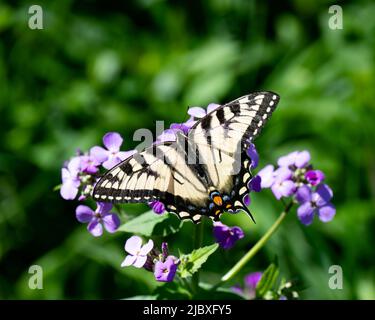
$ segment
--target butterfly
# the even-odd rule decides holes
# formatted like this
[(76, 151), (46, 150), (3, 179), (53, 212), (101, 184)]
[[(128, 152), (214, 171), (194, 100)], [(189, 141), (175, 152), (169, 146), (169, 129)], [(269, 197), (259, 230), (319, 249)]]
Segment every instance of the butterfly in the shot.
[(94, 187), (93, 197), (96, 201), (117, 203), (136, 202), (148, 202), (157, 200), (163, 203), (167, 211), (177, 214), (180, 219), (188, 219), (198, 224), (204, 215), (217, 222), (223, 212), (236, 213), (241, 210), (245, 212), (254, 220), (252, 215), (244, 203), (244, 198), (250, 191), (249, 183), (252, 178), (250, 167), (251, 160), (246, 151), (252, 141), (257, 137), (275, 109), (279, 101), (279, 96), (275, 93), (266, 91), (252, 93), (220, 106), (196, 121), (187, 134), (182, 131), (177, 131), (175, 140), (156, 143), (142, 151), (137, 152), (114, 167), (104, 174)]

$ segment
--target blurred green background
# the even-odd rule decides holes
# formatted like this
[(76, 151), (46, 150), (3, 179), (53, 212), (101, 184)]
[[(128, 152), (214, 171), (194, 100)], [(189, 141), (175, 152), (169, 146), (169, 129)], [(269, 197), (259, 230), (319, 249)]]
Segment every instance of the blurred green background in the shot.
[[(64, 161), (74, 154), (77, 148), (84, 150), (99, 144), (104, 133), (118, 130), (125, 138), (124, 149), (136, 147), (132, 137), (134, 130), (144, 127), (154, 129), (154, 121), (165, 119), (168, 123), (185, 121), (187, 106), (226, 102), (255, 90), (273, 90), (281, 95), (280, 106), (257, 142), (262, 167), (289, 151), (307, 149), (311, 152), (314, 165), (324, 171), (333, 190), (337, 214), (332, 222), (324, 224), (317, 220), (309, 228), (301, 225), (293, 212), (275, 236), (231, 284), (240, 283), (247, 272), (265, 269), (276, 254), (279, 258), (281, 273), (289, 279), (300, 279), (306, 288), (301, 294), (302, 299), (375, 299), (375, 224), (374, 205), (375, 183), (375, 65), (375, 3), (371, 1), (252, 1), (242, 0), (174, 1), (152, 0), (126, 1), (13, 1), (7, 0), (0, 3), (0, 130), (1, 138), (0, 161), (0, 299), (120, 298), (149, 293), (158, 285), (147, 271), (131, 268), (121, 269), (120, 264), (125, 255), (123, 244), (130, 234), (120, 233), (94, 238), (76, 221), (74, 212), (77, 202), (63, 200), (53, 189), (60, 181), (60, 169)], [(247, 235), (230, 252), (216, 252), (203, 267), (202, 281), (214, 283), (248, 250), (273, 222), (282, 208), (267, 189), (253, 197), (251, 208), (258, 222), (254, 226), (244, 214), (223, 218), (226, 223), (243, 227)], [(186, 222), (181, 231), (167, 239), (173, 253), (190, 252), (192, 225)], [(28, 7), (38, 3), (44, 10), (44, 30), (28, 29)], [(44, 273), (44, 290), (30, 290), (28, 268), (34, 264), (42, 265)], [(330, 290), (328, 268), (332, 265), (341, 265), (344, 277), (344, 290)], [(330, 30), (328, 7), (333, 4), (343, 6), (343, 30)], [(210, 222), (206, 222), (204, 243), (213, 243)], [(124, 207), (131, 213), (144, 211), (145, 207), (136, 205)]]

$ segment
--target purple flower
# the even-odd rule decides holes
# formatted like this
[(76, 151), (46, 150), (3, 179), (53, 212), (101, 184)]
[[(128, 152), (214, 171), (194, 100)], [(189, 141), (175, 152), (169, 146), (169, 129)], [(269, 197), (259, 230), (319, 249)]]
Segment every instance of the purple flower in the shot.
[(216, 109), (221, 106), (219, 104), (211, 103), (207, 106), (207, 109), (206, 109), (199, 107), (191, 107), (188, 109), (188, 113), (192, 118), (196, 119), (200, 119), (204, 117), (208, 114)]
[(80, 157), (73, 157), (69, 162), (66, 167), (63, 167), (61, 171), (62, 179), (62, 185), (60, 191), (61, 196), (66, 200), (73, 200), (77, 196), (80, 183), (79, 172), (80, 174), (81, 161)]
[(232, 291), (247, 298), (248, 299), (254, 299), (256, 296), (256, 288), (262, 276), (262, 272), (254, 272), (245, 276), (244, 280), (245, 284), (243, 289), (239, 284), (233, 287), (232, 286)]
[[(248, 183), (248, 187), (249, 191), (260, 192), (261, 190), (261, 177), (257, 175), (258, 176), (253, 177)], [(247, 206), (249, 206), (251, 202), (251, 199), (248, 193), (243, 198), (243, 203)]]
[(260, 176), (258, 175), (256, 175), (250, 180), (248, 184), (248, 188), (251, 190), (249, 191), (260, 192), (262, 188), (261, 185), (262, 180)]
[(165, 212), (165, 206), (162, 202), (158, 201), (153, 201), (149, 202), (149, 205), (156, 214), (163, 214), (161, 213)]
[(164, 262), (158, 260), (155, 264), (154, 275), (156, 280), (162, 282), (170, 282), (174, 279), (180, 260), (173, 256), (168, 256)]
[(318, 170), (310, 170), (305, 173), (305, 178), (307, 182), (313, 186), (320, 184), (325, 178), (325, 177), (322, 171)]
[(125, 251), (129, 253), (124, 260), (120, 266), (123, 267), (132, 265), (138, 268), (142, 268), (146, 262), (147, 256), (153, 248), (154, 244), (152, 240), (150, 239), (147, 244), (142, 246), (142, 239), (138, 236), (133, 236), (127, 240), (125, 244)]
[(170, 127), (170, 129), (174, 130), (178, 130), (183, 132), (186, 135), (188, 135), (189, 130), (191, 127), (192, 126), (191, 123), (182, 123), (184, 124), (173, 123)]
[(84, 205), (79, 205), (76, 209), (76, 217), (80, 223), (88, 223), (87, 229), (92, 235), (96, 237), (101, 236), (103, 232), (103, 228), (102, 224), (104, 224), (105, 229), (110, 233), (114, 233), (120, 225), (120, 221), (118, 216), (110, 211), (112, 209), (112, 205), (109, 203), (104, 203), (98, 202), (95, 212), (89, 207)]
[(302, 168), (306, 166), (310, 160), (310, 154), (308, 151), (304, 151), (300, 152), (299, 151), (295, 151), (295, 152), (290, 153), (287, 155), (279, 158), (278, 163), (279, 167), (289, 167), (294, 166), (298, 168)]
[(271, 189), (276, 198), (276, 199), (280, 200), (282, 196), (283, 197), (287, 197), (292, 195), (296, 191), (296, 187), (294, 182), (291, 180), (292, 174), (292, 172), (286, 167), (281, 167), (274, 171), (274, 181), (271, 187)]
[(254, 144), (250, 143), (250, 144), (246, 151), (247, 153), (247, 154), (251, 160), (250, 169), (255, 169), (258, 165), (259, 160), (259, 156)]
[(159, 143), (159, 142), (172, 141), (176, 141), (177, 137), (176, 134), (179, 129), (173, 128), (175, 129), (170, 129), (172, 128), (164, 130), (156, 139), (156, 142)]
[(80, 157), (81, 161), (81, 171), (90, 174), (94, 174), (98, 172), (98, 167), (100, 164), (100, 163), (96, 158), (91, 155), (83, 155)]
[(217, 243), (224, 249), (229, 249), (233, 247), (236, 242), (240, 239), (244, 237), (244, 233), (241, 228), (236, 226), (234, 227), (230, 227), (220, 222), (214, 222), (214, 224), (213, 233)]
[(297, 211), (298, 217), (303, 224), (308, 225), (312, 223), (315, 213), (319, 218), (323, 222), (327, 222), (332, 220), (336, 212), (335, 207), (330, 203), (333, 193), (331, 189), (325, 184), (320, 184), (314, 192), (307, 186), (303, 186), (299, 188), (296, 194), (296, 198), (300, 205)]
[(121, 135), (115, 132), (110, 132), (105, 134), (103, 138), (103, 143), (106, 149), (99, 146), (95, 146), (91, 148), (90, 153), (98, 162), (102, 164), (105, 169), (110, 169), (136, 152), (135, 150), (128, 151), (124, 152), (120, 151), (120, 148), (123, 142)]
[(267, 165), (267, 166), (260, 170), (257, 175), (258, 176), (261, 178), (261, 188), (270, 188), (274, 182), (274, 166), (272, 165)]

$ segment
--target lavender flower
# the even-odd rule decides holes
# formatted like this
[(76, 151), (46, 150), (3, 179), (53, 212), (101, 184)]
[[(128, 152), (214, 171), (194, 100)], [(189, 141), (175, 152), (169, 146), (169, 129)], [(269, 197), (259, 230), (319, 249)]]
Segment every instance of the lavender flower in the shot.
[(267, 166), (260, 170), (257, 175), (258, 176), (261, 178), (261, 188), (270, 188), (273, 184), (275, 179), (274, 178), (274, 166), (272, 165), (267, 165)]
[(93, 236), (97, 237), (102, 235), (103, 231), (103, 223), (105, 228), (108, 232), (113, 233), (117, 230), (120, 224), (119, 216), (109, 211), (112, 209), (112, 205), (108, 203), (102, 203), (98, 202), (95, 212), (89, 207), (84, 205), (79, 205), (76, 209), (76, 217), (80, 223), (88, 223), (87, 229)]
[(207, 109), (206, 109), (199, 107), (191, 107), (188, 109), (188, 113), (191, 117), (190, 121), (200, 119), (204, 117), (211, 112), (220, 107), (220, 105), (215, 103), (210, 103), (207, 107)]
[(245, 298), (250, 300), (255, 298), (256, 296), (256, 288), (262, 276), (262, 272), (254, 272), (245, 276), (244, 281), (244, 287), (237, 285), (233, 287), (232, 286), (232, 291), (240, 295), (245, 297)]
[(165, 212), (165, 206), (162, 202), (158, 201), (151, 201), (150, 203), (149, 201), (149, 205), (156, 214), (161, 214)]
[(155, 267), (154, 274), (156, 280), (162, 282), (170, 282), (174, 279), (180, 260), (173, 256), (168, 256), (163, 263), (163, 261), (158, 261), (155, 263)]
[(317, 214), (321, 221), (327, 222), (333, 219), (336, 211), (334, 207), (330, 202), (333, 195), (332, 190), (326, 185), (321, 183), (325, 180), (324, 172), (317, 170), (313, 170), (311, 164), (309, 164), (311, 157), (309, 151), (295, 151), (279, 158), (278, 163), (279, 167), (275, 171), (273, 166), (269, 165), (259, 171), (258, 176), (261, 176), (261, 188), (270, 188), (277, 199), (279, 200), (283, 197), (287, 197), (294, 196), (296, 200), (300, 203), (297, 213), (300, 220), (303, 224), (308, 225), (312, 223), (314, 215)]
[(254, 144), (252, 143), (250, 143), (249, 146), (246, 151), (247, 153), (247, 154), (251, 160), (250, 169), (255, 169), (258, 165), (259, 160), (259, 156)]
[(100, 162), (94, 157), (91, 155), (83, 155), (80, 157), (81, 163), (81, 171), (88, 174), (96, 174), (99, 170), (98, 166), (100, 166)]
[(110, 132), (105, 134), (103, 138), (103, 143), (106, 149), (99, 146), (95, 146), (91, 148), (90, 153), (95, 159), (97, 161), (102, 164), (105, 169), (110, 169), (136, 152), (135, 150), (128, 151), (124, 152), (119, 150), (123, 142), (123, 140), (120, 134), (115, 132)]
[[(261, 177), (258, 175), (254, 177), (248, 182), (248, 186), (249, 192), (255, 191), (253, 192), (260, 192), (261, 190)], [(249, 206), (251, 202), (251, 198), (250, 198), (249, 194), (246, 194), (243, 199), (243, 203), (247, 206)]]
[(137, 236), (133, 236), (127, 240), (125, 244), (125, 251), (129, 253), (124, 260), (120, 266), (123, 267), (132, 265), (138, 268), (142, 268), (146, 262), (147, 256), (153, 248), (154, 244), (152, 240), (150, 239), (147, 244), (142, 246), (142, 239)]
[(292, 172), (286, 167), (281, 167), (275, 171), (274, 172), (274, 181), (271, 187), (271, 189), (277, 199), (280, 200), (282, 196), (283, 197), (288, 197), (292, 195), (293, 195), (296, 190), (296, 188), (295, 183), (291, 180), (292, 174)]
[(233, 247), (238, 240), (244, 237), (244, 233), (241, 228), (236, 226), (234, 227), (230, 227), (220, 222), (214, 222), (214, 224), (213, 233), (217, 243), (224, 249), (229, 249)]
[(62, 185), (60, 191), (61, 196), (66, 200), (71, 200), (75, 199), (78, 193), (79, 188), (80, 184), (80, 180), (79, 176), (81, 165), (81, 161), (80, 157), (74, 157), (68, 162), (67, 166), (62, 168), (61, 172), (62, 178)]
[(279, 167), (287, 167), (292, 168), (290, 167), (302, 168), (306, 166), (310, 160), (311, 157), (309, 152), (308, 151), (304, 151), (300, 152), (301, 151), (297, 151), (290, 153), (287, 155), (279, 158), (278, 163)]
[(300, 207), (297, 209), (297, 213), (298, 217), (303, 224), (308, 225), (312, 223), (314, 215), (318, 215), (319, 219), (323, 222), (328, 222), (332, 220), (336, 212), (334, 206), (330, 203), (333, 193), (331, 189), (325, 184), (320, 184), (316, 189), (315, 193), (307, 186), (303, 186), (298, 189), (296, 196), (297, 201), (300, 203)]

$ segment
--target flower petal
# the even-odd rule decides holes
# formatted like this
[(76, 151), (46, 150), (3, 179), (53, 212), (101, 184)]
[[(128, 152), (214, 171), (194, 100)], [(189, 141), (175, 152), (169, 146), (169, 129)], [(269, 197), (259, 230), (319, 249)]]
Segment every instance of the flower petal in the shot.
[(333, 197), (333, 193), (329, 186), (325, 184), (320, 184), (317, 188), (316, 190), (314, 199), (316, 203), (319, 207), (324, 205), (329, 202), (332, 198)]
[(147, 256), (137, 256), (137, 257), (134, 263), (133, 264), (134, 266), (138, 268), (142, 268), (146, 262), (147, 258)]
[(106, 134), (105, 134), (103, 138), (103, 143), (104, 145), (109, 151), (114, 152), (118, 152), (123, 142), (123, 140), (120, 134), (116, 132), (110, 132)]
[(220, 104), (212, 103), (210, 103), (207, 107), (207, 114), (215, 110), (220, 107)]
[(119, 157), (112, 155), (110, 155), (108, 159), (102, 164), (104, 168), (109, 169), (113, 168), (115, 166), (121, 162), (122, 161)]
[(196, 118), (203, 118), (206, 114), (206, 110), (200, 107), (190, 107), (187, 113), (192, 116)]
[(111, 203), (101, 202), (97, 202), (97, 207), (95, 211), (97, 213), (99, 213), (103, 215), (109, 213), (113, 206)]
[(261, 188), (267, 188), (271, 187), (274, 182), (274, 175), (273, 177), (274, 170), (274, 166), (272, 165), (268, 165), (258, 172), (258, 176), (260, 176), (261, 180)]
[(125, 244), (125, 251), (133, 255), (137, 255), (138, 253), (141, 249), (142, 243), (142, 239), (138, 236), (132, 236), (127, 240)]
[(154, 245), (153, 240), (150, 239), (145, 245), (144, 244), (140, 250), (140, 255), (146, 255), (152, 250)]
[(251, 143), (247, 150), (246, 149), (247, 154), (251, 160), (251, 163), (250, 168), (253, 169), (257, 167), (258, 165), (259, 160), (259, 156), (254, 144)]
[(76, 209), (76, 217), (79, 222), (84, 223), (90, 222), (92, 220), (94, 213), (94, 211), (89, 207), (85, 205), (79, 205)]
[(60, 189), (60, 194), (64, 200), (71, 200), (75, 199), (78, 193), (78, 188), (74, 182), (70, 180), (67, 180), (67, 181), (63, 183)]
[(304, 185), (299, 188), (298, 189), (296, 193), (296, 199), (299, 203), (310, 202), (312, 198), (312, 192), (310, 188), (308, 186)]
[(289, 167), (289, 166), (294, 164), (295, 162), (296, 157), (298, 153), (298, 151), (295, 151), (279, 158), (277, 164), (281, 167)]
[(114, 233), (118, 228), (120, 224), (120, 220), (118, 216), (115, 214), (108, 214), (102, 218), (104, 225), (105, 229), (110, 233)]
[(99, 146), (95, 146), (90, 149), (90, 154), (94, 159), (100, 163), (100, 164), (104, 162), (108, 159), (110, 152), (107, 150)]
[(287, 180), (289, 180), (292, 176), (293, 173), (292, 172), (289, 168), (285, 167), (279, 167), (278, 169), (274, 171), (274, 174), (275, 182), (281, 182)]
[(133, 265), (133, 264), (137, 258), (137, 256), (129, 255), (128, 254), (122, 263), (121, 262), (121, 267), (124, 267), (128, 266)]
[(257, 175), (251, 179), (248, 186), (250, 190), (256, 192), (260, 192), (262, 188), (261, 189), (261, 184), (262, 180), (260, 176), (258, 175)]
[(319, 170), (310, 170), (305, 173), (305, 178), (309, 184), (310, 184), (313, 186), (320, 184), (325, 178), (325, 176), (323, 172)]
[(176, 141), (176, 129), (166, 129), (157, 137), (157, 141), (163, 142), (166, 141)]
[(299, 219), (303, 224), (308, 225), (312, 223), (314, 215), (314, 208), (312, 207), (310, 202), (304, 202), (297, 210), (297, 214)]
[(137, 150), (131, 150), (127, 151), (120, 151), (116, 153), (116, 156), (122, 160), (120, 161), (123, 161), (128, 158), (135, 154), (136, 152), (137, 154)]
[(103, 233), (103, 228), (101, 224), (97, 219), (93, 219), (88, 225), (87, 229), (93, 236), (98, 237), (102, 235)]
[(75, 157), (70, 160), (67, 167), (70, 172), (76, 172), (80, 171), (81, 161), (81, 157), (79, 156), (77, 157)]
[(291, 180), (286, 180), (278, 183), (274, 183), (271, 188), (271, 189), (275, 196), (278, 200), (282, 197), (288, 197), (292, 195), (295, 192), (296, 188), (296, 187), (293, 181)]
[(323, 222), (327, 222), (331, 221), (334, 217), (336, 213), (336, 211), (335, 207), (331, 204), (330, 203), (322, 207), (318, 208), (318, 213), (319, 219)]
[(156, 214), (161, 214), (165, 212), (165, 206), (162, 202), (158, 201), (151, 201), (150, 203), (149, 201), (149, 205)]
[(295, 159), (295, 163), (294, 163), (297, 168), (302, 168), (306, 166), (307, 166), (308, 162), (309, 162), (311, 157), (309, 152), (307, 151), (301, 151), (303, 152), (298, 152)]
[(245, 284), (248, 288), (255, 289), (262, 276), (262, 272), (254, 272), (252, 273), (251, 273), (246, 276), (245, 277)]

